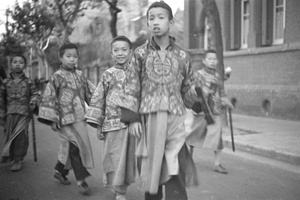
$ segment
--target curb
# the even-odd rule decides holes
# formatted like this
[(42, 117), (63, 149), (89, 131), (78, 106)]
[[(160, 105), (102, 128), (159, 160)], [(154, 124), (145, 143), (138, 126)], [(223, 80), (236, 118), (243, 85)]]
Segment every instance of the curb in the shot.
[[(266, 157), (272, 159), (288, 163), (294, 165), (300, 165), (300, 155), (293, 154), (274, 150), (275, 149), (268, 149), (258, 146), (251, 145), (240, 142), (236, 139), (235, 140), (235, 148), (236, 152), (238, 150), (257, 155)], [(224, 147), (229, 148), (227, 149), (232, 149), (232, 145), (231, 141), (230, 130), (227, 128), (224, 129), (223, 141)], [(238, 129), (234, 129), (235, 136), (240, 130)]]

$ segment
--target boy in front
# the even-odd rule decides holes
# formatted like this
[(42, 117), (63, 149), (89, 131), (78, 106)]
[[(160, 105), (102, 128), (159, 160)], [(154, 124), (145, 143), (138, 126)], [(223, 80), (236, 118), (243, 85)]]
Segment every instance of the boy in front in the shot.
[[(188, 53), (182, 48), (175, 43), (175, 39), (169, 35), (170, 28), (173, 23), (173, 17), (171, 8), (165, 3), (161, 1), (153, 3), (148, 9), (147, 14), (147, 23), (153, 37), (144, 44), (136, 49), (133, 61), (133, 67), (129, 67), (127, 71), (127, 79), (125, 92), (133, 94), (125, 96), (123, 100), (124, 107), (141, 115), (142, 123), (136, 122), (130, 124), (129, 132), (139, 138), (136, 153), (140, 162), (139, 166), (140, 174), (144, 186), (146, 200), (155, 199), (162, 199), (162, 185), (165, 185), (166, 199), (178, 199), (183, 200), (187, 199), (186, 187), (186, 178), (193, 178), (196, 172), (193, 162), (185, 144), (185, 127), (184, 122), (186, 118), (186, 107), (190, 108), (197, 98), (193, 83), (193, 72)], [(193, 179), (195, 184), (197, 184), (196, 179)]]

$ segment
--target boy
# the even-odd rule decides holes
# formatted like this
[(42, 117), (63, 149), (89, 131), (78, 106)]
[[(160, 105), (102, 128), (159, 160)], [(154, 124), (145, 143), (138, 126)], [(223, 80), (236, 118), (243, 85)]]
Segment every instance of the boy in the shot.
[(22, 169), (21, 162), (27, 153), (28, 148), (29, 144), (28, 127), (31, 117), (32, 112), (37, 104), (39, 95), (34, 83), (29, 79), (25, 76), (24, 71), (26, 64), (26, 58), (22, 55), (14, 55), (11, 59), (11, 70), (10, 77), (4, 79), (0, 87), (0, 122), (5, 123), (4, 134), (4, 139), (5, 145), (2, 154), (2, 162), (14, 160), (14, 162), (10, 170), (13, 171), (18, 171)]
[[(191, 146), (198, 146), (203, 144), (203, 148), (213, 149), (215, 158), (215, 164), (214, 171), (225, 174), (227, 174), (227, 170), (221, 164), (221, 152), (223, 148), (222, 137), (222, 129), (224, 126), (224, 108), (226, 107), (233, 108), (233, 107), (229, 99), (220, 93), (220, 89), (221, 85), (219, 74), (217, 72), (216, 67), (218, 63), (216, 51), (212, 50), (207, 50), (204, 55), (203, 63), (204, 67), (196, 72), (196, 78), (202, 86), (203, 92), (207, 99), (207, 101), (214, 116), (215, 124), (207, 126), (203, 113), (193, 113), (193, 121), (191, 127), (191, 131), (187, 137), (187, 143)], [(225, 79), (229, 78), (229, 74), (225, 72)]]
[(126, 36), (118, 36), (111, 41), (111, 53), (112, 57), (115, 62), (114, 66), (108, 69), (104, 72), (98, 85), (92, 97), (90, 106), (86, 115), (87, 121), (93, 127), (97, 128), (97, 135), (100, 140), (104, 139), (104, 151), (103, 160), (104, 180), (106, 180), (106, 184), (116, 196), (116, 200), (126, 200), (125, 194), (130, 183), (133, 183), (135, 178), (134, 174), (135, 170), (135, 157), (134, 152), (135, 138), (129, 134), (127, 124), (121, 122), (121, 109), (117, 106), (117, 102), (124, 89), (125, 72), (129, 64), (132, 54), (132, 43)]
[[(137, 113), (141, 114), (142, 124), (138, 122), (130, 123), (129, 132), (139, 138), (139, 140), (136, 153), (139, 159), (139, 168), (141, 179), (144, 185), (145, 191), (145, 199), (162, 199), (162, 184), (165, 184), (166, 199), (179, 199), (183, 200), (187, 199), (187, 195), (185, 187), (187, 177), (191, 179), (195, 173), (195, 167), (185, 144), (185, 128), (184, 123), (186, 116), (186, 112), (185, 107), (191, 107), (197, 98), (193, 83), (193, 72), (188, 53), (175, 43), (175, 39), (169, 36), (169, 32), (170, 28), (173, 23), (173, 17), (171, 7), (162, 1), (153, 3), (148, 9), (147, 14), (147, 24), (153, 36), (146, 43), (135, 50), (133, 68), (131, 65), (127, 71), (125, 92), (133, 92), (124, 98), (121, 106)], [(196, 178), (194, 182), (196, 185)]]
[(92, 94), (94, 87), (84, 76), (82, 72), (76, 69), (79, 55), (76, 45), (68, 43), (61, 46), (59, 52), (59, 57), (62, 64), (59, 70), (54, 73), (47, 85), (45, 89), (39, 111), (39, 121), (46, 124), (51, 125), (52, 130), (58, 132), (61, 139), (60, 150), (58, 156), (58, 161), (55, 167), (55, 172), (54, 177), (60, 181), (63, 185), (69, 185), (70, 183), (66, 176), (68, 173), (69, 169), (73, 168), (79, 190), (83, 195), (89, 195), (91, 191), (85, 180), (90, 174), (86, 168), (94, 168), (94, 163), (90, 141), (87, 130), (85, 119), (85, 101), (88, 105)]

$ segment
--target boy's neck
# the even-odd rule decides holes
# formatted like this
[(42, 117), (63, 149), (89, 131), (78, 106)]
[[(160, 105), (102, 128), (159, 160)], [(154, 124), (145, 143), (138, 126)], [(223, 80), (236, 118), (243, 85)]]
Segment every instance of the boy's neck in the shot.
[(161, 50), (165, 50), (170, 44), (170, 42), (169, 35), (165, 35), (163, 36), (159, 36), (161, 37), (155, 36), (154, 37), (155, 43), (159, 46)]
[(23, 73), (23, 72), (18, 73), (14, 72), (12, 74), (13, 78), (17, 78), (16, 79), (21, 77)]

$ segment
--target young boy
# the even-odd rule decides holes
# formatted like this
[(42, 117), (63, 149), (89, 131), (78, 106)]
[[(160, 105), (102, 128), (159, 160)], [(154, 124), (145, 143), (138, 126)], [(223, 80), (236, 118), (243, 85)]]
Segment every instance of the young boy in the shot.
[(70, 43), (62, 45), (59, 51), (59, 57), (62, 64), (59, 70), (55, 72), (45, 88), (42, 101), (40, 105), (38, 121), (51, 125), (52, 130), (58, 132), (61, 139), (60, 150), (58, 156), (58, 161), (55, 167), (55, 172), (54, 177), (60, 181), (63, 185), (69, 185), (70, 183), (66, 176), (72, 167), (79, 187), (79, 191), (84, 195), (89, 195), (91, 191), (85, 180), (90, 174), (86, 168), (94, 168), (94, 163), (90, 141), (87, 130), (85, 119), (85, 103), (89, 104), (90, 99), (94, 88), (93, 84), (86, 79), (81, 71), (76, 69), (79, 55), (76, 45)]
[[(203, 113), (193, 113), (193, 121), (191, 127), (191, 131), (187, 137), (187, 143), (191, 146), (198, 146), (203, 144), (203, 148), (207, 148), (214, 151), (215, 159), (215, 165), (214, 170), (220, 173), (227, 174), (227, 170), (221, 164), (221, 152), (223, 148), (222, 137), (222, 129), (225, 125), (224, 116), (224, 107), (234, 108), (233, 107), (229, 99), (220, 92), (221, 83), (219, 75), (217, 72), (216, 67), (218, 63), (216, 51), (212, 50), (206, 50), (203, 61), (204, 67), (196, 72), (196, 78), (202, 86), (203, 92), (207, 99), (207, 101), (214, 116), (215, 124), (209, 125), (207, 126)], [(229, 74), (224, 74), (227, 76)]]
[(122, 106), (141, 115), (142, 123), (136, 122), (130, 124), (129, 132), (139, 138), (136, 154), (139, 158), (140, 163), (138, 167), (145, 191), (145, 199), (162, 199), (162, 185), (165, 184), (166, 199), (179, 199), (183, 200), (187, 199), (186, 187), (186, 178), (192, 179), (195, 174), (195, 167), (185, 144), (185, 127), (184, 123), (186, 116), (186, 107), (190, 108), (197, 98), (193, 83), (193, 71), (188, 53), (175, 43), (175, 39), (169, 35), (170, 28), (173, 23), (173, 17), (171, 7), (162, 1), (151, 4), (147, 12), (147, 24), (153, 36), (150, 40), (135, 50), (133, 67), (130, 66), (127, 71), (125, 92), (132, 92), (132, 94), (124, 97)]
[(11, 72), (9, 77), (3, 80), (3, 82), (0, 87), (0, 122), (5, 123), (4, 134), (4, 148), (2, 154), (2, 162), (14, 160), (14, 162), (10, 170), (13, 171), (18, 171), (22, 169), (21, 162), (27, 153), (28, 148), (29, 144), (28, 127), (31, 117), (32, 112), (36, 106), (38, 99), (39, 95), (34, 83), (29, 79), (25, 76), (24, 72), (23, 72), (26, 66), (26, 58), (22, 55), (14, 55), (11, 59)]
[(116, 195), (116, 200), (124, 200), (126, 199), (125, 195), (129, 184), (134, 182), (135, 162), (134, 148), (135, 144), (135, 138), (129, 134), (127, 124), (121, 122), (121, 109), (117, 106), (117, 102), (124, 89), (125, 72), (130, 62), (132, 55), (132, 43), (126, 36), (118, 36), (111, 41), (111, 53), (112, 57), (115, 62), (114, 66), (104, 72), (98, 85), (93, 95), (89, 109), (86, 115), (87, 122), (94, 127), (97, 127), (97, 135), (100, 140), (104, 139), (104, 145), (103, 166), (104, 174), (107, 186), (111, 188), (112, 192)]

